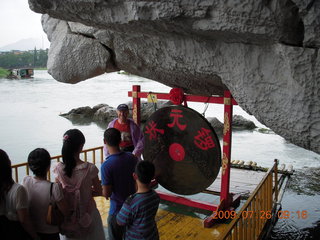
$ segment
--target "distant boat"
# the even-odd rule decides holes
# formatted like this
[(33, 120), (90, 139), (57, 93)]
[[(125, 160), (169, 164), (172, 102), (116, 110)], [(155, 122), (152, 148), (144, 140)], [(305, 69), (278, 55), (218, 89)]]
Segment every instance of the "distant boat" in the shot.
[(9, 70), (10, 72), (8, 76), (8, 78), (13, 79), (19, 79), (28, 78), (32, 78), (34, 74), (34, 69), (32, 68), (21, 68), (19, 69), (13, 69)]

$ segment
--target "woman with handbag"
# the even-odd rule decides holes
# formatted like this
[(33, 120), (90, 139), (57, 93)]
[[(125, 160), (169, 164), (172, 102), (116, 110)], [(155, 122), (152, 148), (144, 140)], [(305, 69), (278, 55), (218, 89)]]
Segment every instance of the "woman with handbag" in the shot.
[(61, 228), (61, 233), (64, 235), (65, 239), (77, 239), (88, 240), (92, 239), (97, 240), (105, 240), (105, 237), (102, 222), (100, 214), (96, 206), (93, 196), (102, 196), (102, 188), (98, 176), (98, 169), (94, 164), (82, 161), (79, 157), (85, 143), (85, 138), (82, 132), (77, 129), (69, 129), (63, 136), (62, 157), (63, 163), (59, 162), (54, 171), (56, 175), (56, 180), (62, 184), (64, 195), (68, 202), (69, 212)]
[(0, 238), (5, 240), (10, 239), (23, 239), (27, 240), (32, 239), (39, 239), (33, 227), (29, 217), (28, 208), (28, 197), (27, 193), (25, 189), (21, 184), (15, 183), (12, 177), (12, 173), (11, 162), (8, 156), (4, 151), (0, 149), (0, 231), (1, 235)]
[(42, 148), (38, 148), (29, 153), (28, 159), (28, 165), (32, 172), (33, 172), (34, 176), (26, 176), (23, 181), (23, 184), (27, 190), (29, 197), (29, 203), (30, 217), (34, 225), (36, 231), (41, 240), (59, 240), (59, 222), (49, 224), (46, 220), (48, 208), (52, 204), (56, 204), (58, 208), (54, 210), (61, 210), (60, 217), (61, 215), (60, 224), (63, 220), (63, 214), (66, 214), (67, 210), (67, 204), (64, 198), (62, 188), (60, 184), (56, 183), (52, 183), (47, 180), (47, 174), (50, 168), (51, 163), (51, 159), (50, 155), (47, 150)]

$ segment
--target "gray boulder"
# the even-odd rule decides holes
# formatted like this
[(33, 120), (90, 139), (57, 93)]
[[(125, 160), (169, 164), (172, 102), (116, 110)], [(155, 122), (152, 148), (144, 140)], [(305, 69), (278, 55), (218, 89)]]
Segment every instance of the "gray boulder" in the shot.
[(208, 121), (211, 125), (215, 131), (218, 137), (221, 138), (223, 137), (223, 132), (224, 124), (221, 122), (215, 117), (208, 117), (207, 119)]
[[(158, 101), (156, 104), (148, 102), (142, 101), (141, 104), (141, 121), (142, 123), (146, 122), (149, 117), (157, 110), (163, 107), (165, 107), (171, 105), (171, 102), (169, 101)], [(128, 102), (129, 108), (132, 109), (132, 102)]]
[(33, 11), (44, 14), (42, 18), (43, 26), (51, 43), (49, 52), (48, 71), (57, 81), (75, 83), (102, 73), (122, 69), (130, 73), (155, 80), (169, 86), (182, 88), (185, 92), (200, 95), (222, 94), (224, 90), (229, 89), (238, 103), (244, 110), (253, 115), (262, 123), (289, 141), (307, 149), (320, 153), (320, 80), (320, 57), (318, 53), (320, 45), (320, 1), (308, 0), (247, 0), (241, 1), (207, 0), (203, 1), (181, 0), (142, 1), (116, 0), (105, 1), (93, 0), (80, 1), (68, 0), (29, 0), (29, 6)]
[(232, 126), (233, 130), (252, 130), (256, 128), (257, 127), (254, 123), (254, 122), (244, 118), (243, 116), (239, 115), (233, 115), (233, 117)]
[[(107, 124), (112, 120), (116, 118), (117, 116), (116, 109), (106, 104), (100, 104), (94, 107), (93, 106), (93, 111), (95, 112), (93, 116), (92, 121), (97, 122), (103, 122)], [(105, 128), (107, 126), (106, 124)]]
[[(99, 126), (103, 126), (103, 128), (106, 128), (108, 123), (117, 117), (116, 108), (113, 107), (106, 104), (98, 104), (92, 108), (88, 106), (84, 107), (75, 108), (66, 113), (60, 114), (60, 116), (64, 117), (75, 123), (79, 124), (84, 123), (82, 124), (87, 124), (90, 122), (95, 122), (99, 124)], [(154, 112), (158, 109), (166, 106), (170, 105), (170, 102), (163, 101), (159, 101), (156, 105), (152, 103), (145, 102), (141, 101), (141, 122), (144, 123), (149, 117)], [(129, 106), (129, 109), (132, 109), (132, 102), (125, 103)], [(130, 111), (129, 117), (132, 117), (132, 111)]]
[[(233, 115), (232, 127), (232, 131), (243, 130), (252, 130), (256, 128), (256, 125), (251, 121), (239, 115)], [(221, 122), (215, 117), (208, 117), (207, 119), (208, 121), (214, 129), (218, 137), (221, 138), (223, 137), (223, 132), (224, 124)]]
[[(98, 104), (92, 108), (88, 106), (76, 108), (71, 110), (67, 113), (60, 114), (60, 116), (64, 117), (76, 124), (88, 124), (94, 122), (98, 124), (101, 128), (106, 128), (109, 122), (117, 117), (116, 108), (110, 106), (106, 104)], [(158, 109), (171, 105), (171, 101), (159, 101), (156, 105), (152, 103), (146, 102), (141, 102), (141, 121), (142, 127), (151, 115)], [(256, 128), (255, 124), (251, 121), (244, 118), (238, 115), (233, 115), (233, 130), (251, 130)], [(215, 131), (219, 138), (223, 137), (223, 123), (219, 121), (216, 117), (208, 117), (207, 119)], [(132, 109), (132, 102), (125, 103), (129, 106), (129, 109)], [(130, 111), (130, 119), (132, 116), (132, 111)]]
[(77, 119), (91, 119), (95, 113), (95, 110), (88, 106), (84, 106), (86, 107), (82, 107), (76, 108), (71, 110), (67, 113), (60, 114), (60, 116), (64, 117), (70, 120)]

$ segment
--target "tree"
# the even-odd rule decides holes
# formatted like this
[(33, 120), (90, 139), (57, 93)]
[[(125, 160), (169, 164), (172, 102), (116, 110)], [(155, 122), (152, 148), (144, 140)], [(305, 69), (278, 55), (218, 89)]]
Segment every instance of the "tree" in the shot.
[(48, 49), (44, 50), (41, 49), (39, 50), (35, 49), (30, 51), (20, 51), (0, 52), (0, 67), (7, 69), (21, 68), (26, 67), (45, 68), (47, 63), (48, 57)]

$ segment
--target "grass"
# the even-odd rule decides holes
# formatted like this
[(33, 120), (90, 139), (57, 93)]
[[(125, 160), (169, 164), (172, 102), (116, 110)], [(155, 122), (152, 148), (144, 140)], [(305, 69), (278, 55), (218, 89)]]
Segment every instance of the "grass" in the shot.
[(1, 78), (6, 77), (8, 76), (9, 72), (8, 70), (1, 68), (0, 69), (0, 76)]

